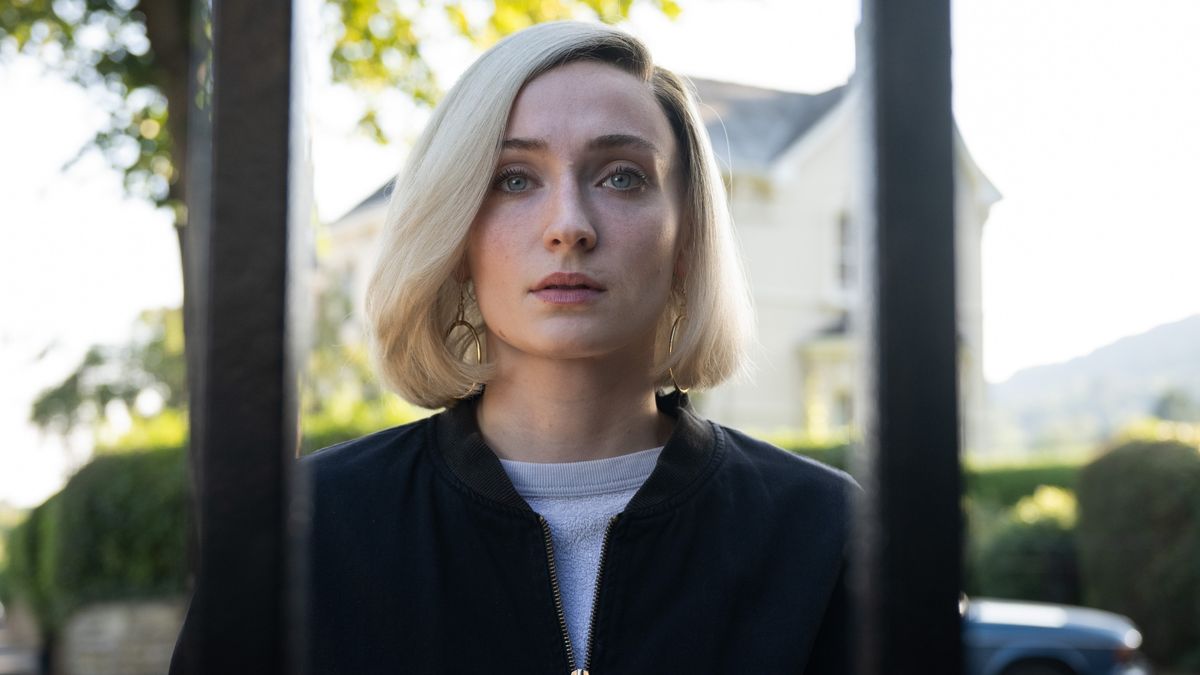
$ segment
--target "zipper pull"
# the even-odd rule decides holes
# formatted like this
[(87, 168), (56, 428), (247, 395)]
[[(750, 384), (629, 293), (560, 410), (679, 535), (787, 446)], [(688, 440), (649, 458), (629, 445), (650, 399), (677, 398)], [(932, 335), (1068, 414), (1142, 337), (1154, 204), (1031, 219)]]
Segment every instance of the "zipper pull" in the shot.
[(573, 671), (572, 671), (571, 675), (589, 675), (589, 671), (582, 669), (577, 669)]

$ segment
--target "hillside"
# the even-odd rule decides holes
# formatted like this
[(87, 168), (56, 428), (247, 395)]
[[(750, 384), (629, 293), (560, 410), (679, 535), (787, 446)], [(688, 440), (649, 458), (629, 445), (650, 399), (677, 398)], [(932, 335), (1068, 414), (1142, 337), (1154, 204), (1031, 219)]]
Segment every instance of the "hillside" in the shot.
[(1158, 397), (1166, 390), (1176, 388), (1185, 391), (1195, 400), (1200, 400), (1200, 314), (1180, 321), (1160, 326), (1141, 334), (1124, 338), (1084, 356), (1061, 363), (1021, 370), (1005, 382), (990, 386), (990, 399), (1000, 417), (1019, 429), (1027, 445), (1033, 446), (1064, 441), (1092, 441), (1101, 439), (1135, 417), (1147, 414)]

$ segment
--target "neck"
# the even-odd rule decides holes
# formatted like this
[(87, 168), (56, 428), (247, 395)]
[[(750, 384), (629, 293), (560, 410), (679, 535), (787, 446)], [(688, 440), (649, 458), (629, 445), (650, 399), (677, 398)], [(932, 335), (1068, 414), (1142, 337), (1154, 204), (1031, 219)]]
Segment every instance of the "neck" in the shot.
[(487, 384), (478, 408), (478, 423), (485, 442), (503, 459), (542, 463), (583, 461), (613, 457), (663, 445), (670, 434), (672, 423), (669, 417), (658, 412), (647, 363), (642, 377), (631, 376), (627, 360), (618, 365), (610, 359), (555, 360), (528, 358), (516, 363), (498, 363), (496, 376)]

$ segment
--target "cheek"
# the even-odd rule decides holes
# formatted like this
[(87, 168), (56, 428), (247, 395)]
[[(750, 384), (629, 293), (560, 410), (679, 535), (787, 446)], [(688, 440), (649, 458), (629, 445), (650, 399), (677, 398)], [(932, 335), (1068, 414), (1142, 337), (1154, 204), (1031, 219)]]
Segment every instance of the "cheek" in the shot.
[(467, 260), (472, 279), (479, 285), (483, 284), (485, 279), (502, 272), (511, 252), (511, 231), (493, 218), (478, 220), (472, 226), (467, 245)]
[(521, 287), (522, 279), (515, 250), (516, 242), (512, 230), (493, 221), (475, 223), (468, 239), (467, 260), (468, 272), (473, 283), (476, 300), (486, 323), (494, 329), (497, 319), (504, 315), (504, 304), (512, 300), (509, 290)]
[(654, 203), (625, 209), (613, 222), (620, 232), (631, 259), (637, 260), (657, 271), (673, 266), (673, 257), (678, 235), (678, 223), (675, 211), (669, 203)]

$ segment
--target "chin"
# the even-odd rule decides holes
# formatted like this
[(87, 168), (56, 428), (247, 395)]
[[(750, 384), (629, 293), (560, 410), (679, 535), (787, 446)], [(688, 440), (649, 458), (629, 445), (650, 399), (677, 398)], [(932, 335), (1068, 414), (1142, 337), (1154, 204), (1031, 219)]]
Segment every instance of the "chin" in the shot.
[(573, 336), (560, 338), (551, 338), (539, 341), (535, 349), (530, 350), (530, 354), (546, 358), (559, 359), (583, 359), (600, 357), (617, 350), (615, 346), (597, 339), (593, 336)]
[[(607, 334), (593, 329), (586, 331), (551, 331), (535, 336), (528, 336), (527, 340), (512, 341), (508, 343), (513, 349), (527, 356), (559, 360), (592, 359), (619, 354), (628, 354), (636, 340), (633, 336)], [(653, 345), (648, 344), (647, 349), (652, 351)]]

